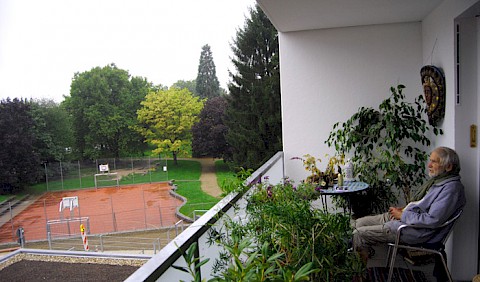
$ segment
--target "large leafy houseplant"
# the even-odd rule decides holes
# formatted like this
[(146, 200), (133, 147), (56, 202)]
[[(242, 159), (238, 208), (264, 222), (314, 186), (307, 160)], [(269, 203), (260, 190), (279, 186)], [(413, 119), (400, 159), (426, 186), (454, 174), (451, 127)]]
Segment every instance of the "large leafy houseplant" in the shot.
[[(435, 135), (443, 134), (442, 130), (428, 124), (425, 118), (426, 114), (425, 100), (422, 95), (417, 96), (413, 103), (406, 101), (403, 93), (404, 85), (390, 88), (391, 94), (388, 98), (381, 102), (378, 108), (362, 107), (348, 119), (344, 122), (338, 122), (334, 124), (328, 138), (325, 142), (329, 147), (334, 146), (338, 154), (350, 156), (354, 164), (355, 172), (361, 180), (370, 184), (371, 188), (367, 193), (369, 205), (361, 208), (361, 213), (381, 212), (398, 201), (398, 196), (403, 195), (404, 202), (409, 202), (412, 194), (412, 188), (419, 186), (425, 179), (425, 169), (427, 154), (424, 149), (431, 145), (427, 133), (431, 130)], [(357, 203), (364, 203), (367, 201), (353, 201)]]

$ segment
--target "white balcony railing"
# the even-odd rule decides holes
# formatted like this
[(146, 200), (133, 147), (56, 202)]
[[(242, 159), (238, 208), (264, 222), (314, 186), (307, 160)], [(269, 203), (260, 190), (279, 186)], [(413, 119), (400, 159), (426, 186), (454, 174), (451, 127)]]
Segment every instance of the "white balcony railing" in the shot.
[[(201, 279), (208, 279), (212, 278), (211, 274), (213, 265), (216, 259), (218, 259), (221, 250), (219, 246), (208, 244), (209, 232), (213, 228), (220, 230), (226, 220), (234, 218), (239, 221), (244, 219), (242, 211), (246, 205), (246, 194), (232, 193), (228, 195), (193, 223), (146, 263), (129, 277), (126, 281), (178, 281), (182, 280), (189, 281), (193, 278), (188, 274), (173, 268), (172, 265), (183, 267), (187, 267), (186, 263), (182, 255), (192, 244), (196, 242), (198, 246), (195, 256), (201, 260), (208, 259), (210, 261), (201, 267)], [(261, 181), (264, 176), (268, 176), (269, 182), (273, 184), (280, 183), (284, 178), (284, 169), (283, 152), (279, 152), (251, 175), (246, 181), (247, 185)]]

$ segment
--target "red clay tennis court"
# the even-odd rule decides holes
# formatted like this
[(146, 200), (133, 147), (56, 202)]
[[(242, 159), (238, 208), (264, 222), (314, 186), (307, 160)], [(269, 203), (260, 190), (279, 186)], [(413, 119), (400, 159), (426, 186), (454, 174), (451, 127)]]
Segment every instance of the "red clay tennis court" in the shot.
[[(99, 234), (124, 231), (152, 229), (173, 225), (179, 220), (174, 213), (176, 209), (182, 202), (168, 193), (171, 188), (167, 183), (155, 183), (151, 184), (141, 184), (128, 186), (112, 187), (84, 190), (76, 190), (52, 192), (45, 193), (32, 204), (13, 218), (13, 221), (8, 221), (0, 227), (0, 243), (8, 243), (17, 241), (16, 232), (19, 227), (23, 228), (26, 241), (47, 240), (47, 222), (60, 222), (53, 224), (49, 224), (51, 235), (59, 237), (80, 234), (80, 223), (87, 225), (85, 221), (81, 222), (76, 221), (68, 222), (66, 218), (88, 218), (88, 226), (91, 234)], [(64, 197), (78, 197), (78, 206), (72, 209), (64, 207), (63, 211), (59, 211), (60, 203)]]

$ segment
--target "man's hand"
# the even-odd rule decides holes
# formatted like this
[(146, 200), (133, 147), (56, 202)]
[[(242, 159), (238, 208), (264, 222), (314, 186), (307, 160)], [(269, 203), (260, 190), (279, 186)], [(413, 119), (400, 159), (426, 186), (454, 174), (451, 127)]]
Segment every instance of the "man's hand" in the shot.
[(390, 218), (393, 219), (400, 220), (402, 215), (403, 209), (404, 208), (394, 207), (390, 207), (389, 210)]

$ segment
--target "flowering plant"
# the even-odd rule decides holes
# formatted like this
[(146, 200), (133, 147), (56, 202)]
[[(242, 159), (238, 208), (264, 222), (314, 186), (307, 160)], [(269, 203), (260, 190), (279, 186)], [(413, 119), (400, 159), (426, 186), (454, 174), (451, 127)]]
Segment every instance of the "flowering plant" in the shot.
[[(255, 185), (256, 187), (255, 193), (250, 197), (250, 202), (258, 204), (262, 204), (270, 202), (281, 201), (286, 199), (291, 200), (298, 200), (307, 201), (314, 200), (318, 198), (320, 194), (319, 188), (320, 188), (317, 184), (308, 182), (303, 182), (298, 185), (288, 178), (283, 179), (283, 183), (274, 185), (268, 182), (268, 177), (264, 177), (264, 181), (259, 183)], [(280, 199), (277, 195), (281, 195)]]
[(334, 179), (337, 179), (338, 173), (341, 173), (341, 169), (340, 165), (344, 164), (344, 155), (329, 157), (328, 153), (326, 156), (328, 159), (328, 163), (325, 170), (322, 172), (316, 164), (322, 161), (320, 158), (316, 158), (309, 154), (307, 154), (302, 157), (304, 158), (296, 157), (290, 158), (293, 160), (301, 160), (305, 169), (310, 172), (310, 175), (303, 181), (307, 183), (317, 184), (323, 187), (333, 186)]

